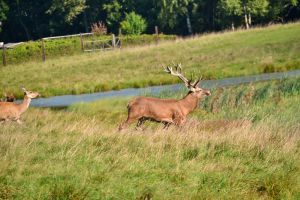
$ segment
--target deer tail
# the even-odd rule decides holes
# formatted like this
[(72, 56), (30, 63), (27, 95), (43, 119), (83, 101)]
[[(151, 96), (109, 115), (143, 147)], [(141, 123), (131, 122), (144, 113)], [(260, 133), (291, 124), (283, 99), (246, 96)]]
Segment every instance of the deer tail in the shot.
[(128, 112), (130, 110), (132, 106), (135, 102), (136, 98), (132, 99), (127, 105)]

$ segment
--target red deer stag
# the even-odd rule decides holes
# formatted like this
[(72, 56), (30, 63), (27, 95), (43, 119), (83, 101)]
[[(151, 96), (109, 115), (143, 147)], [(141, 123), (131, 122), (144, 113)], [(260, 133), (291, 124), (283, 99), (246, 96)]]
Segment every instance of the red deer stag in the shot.
[(181, 126), (185, 123), (187, 115), (197, 108), (197, 106), (201, 98), (211, 95), (210, 91), (199, 87), (200, 78), (193, 83), (183, 76), (181, 66), (179, 63), (176, 67), (176, 72), (173, 71), (172, 67), (167, 66), (165, 69), (165, 72), (178, 77), (183, 81), (185, 85), (189, 90), (188, 94), (184, 98), (179, 100), (171, 99), (163, 99), (147, 97), (137, 97), (130, 101), (127, 107), (128, 109), (128, 116), (126, 121), (119, 126), (119, 131), (127, 127), (136, 120), (138, 120), (136, 127), (137, 130), (146, 120), (149, 120), (164, 123), (164, 128), (168, 128), (172, 124), (179, 126)]
[(11, 121), (15, 121), (20, 124), (22, 123), (20, 119), (21, 114), (25, 112), (28, 108), (31, 101), (31, 99), (35, 98), (39, 96), (39, 93), (35, 92), (28, 91), (24, 88), (21, 89), (24, 91), (24, 99), (22, 103), (20, 104), (16, 104), (12, 102), (0, 102), (0, 122)]

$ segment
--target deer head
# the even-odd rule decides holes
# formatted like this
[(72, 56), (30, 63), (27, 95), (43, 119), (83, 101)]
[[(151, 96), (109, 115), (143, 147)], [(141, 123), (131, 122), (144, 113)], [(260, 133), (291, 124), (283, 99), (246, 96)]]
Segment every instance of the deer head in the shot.
[(182, 73), (181, 63), (176, 65), (174, 63), (175, 69), (176, 71), (174, 72), (172, 68), (173, 67), (167, 66), (164, 71), (174, 76), (176, 76), (180, 78), (184, 83), (187, 88), (189, 89), (189, 93), (190, 93), (194, 96), (200, 99), (201, 98), (205, 96), (210, 96), (211, 94), (209, 90), (204, 89), (199, 86), (200, 84), (200, 80), (202, 79), (198, 79), (193, 82), (192, 81), (187, 79)]
[(21, 89), (24, 93), (24, 95), (31, 99), (37, 98), (37, 97), (41, 95), (37, 92), (27, 91), (23, 86)]

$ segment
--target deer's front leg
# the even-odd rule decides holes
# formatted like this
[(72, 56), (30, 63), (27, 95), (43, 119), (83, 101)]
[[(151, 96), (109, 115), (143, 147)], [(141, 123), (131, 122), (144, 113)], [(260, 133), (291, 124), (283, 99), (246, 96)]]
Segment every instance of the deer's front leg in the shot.
[(173, 118), (175, 125), (180, 126), (184, 125), (184, 124), (186, 121), (186, 116), (183, 115), (179, 113), (175, 113), (173, 117), (174, 119)]
[(162, 122), (164, 125), (163, 129), (168, 129), (171, 124), (172, 123), (166, 122)]
[(186, 117), (184, 116), (182, 116), (178, 124), (178, 126), (183, 126), (186, 122)]

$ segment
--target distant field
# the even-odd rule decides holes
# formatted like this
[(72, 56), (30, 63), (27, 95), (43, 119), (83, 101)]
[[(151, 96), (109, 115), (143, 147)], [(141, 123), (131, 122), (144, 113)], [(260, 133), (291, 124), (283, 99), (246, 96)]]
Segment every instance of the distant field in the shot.
[(142, 87), (147, 86), (174, 83), (179, 81), (175, 78), (162, 72), (162, 65), (168, 64), (172, 61), (182, 63), (187, 76), (197, 76), (202, 75), (207, 79), (215, 79), (233, 76), (255, 74), (267, 72), (292, 70), (300, 68), (300, 23), (285, 25), (277, 25), (266, 28), (258, 28), (247, 31), (228, 32), (216, 34), (210, 34), (189, 39), (181, 40), (174, 42), (165, 42), (158, 45), (152, 45), (144, 47), (129, 48), (117, 51), (90, 53), (81, 55), (61, 57), (61, 58), (49, 60), (45, 63), (39, 62), (30, 62), (25, 64), (15, 65), (0, 68), (0, 94), (6, 91), (11, 91), (20, 96), (19, 86), (24, 85), (27, 89), (39, 91), (44, 96), (85, 93), (133, 87)]
[[(20, 126), (13, 123), (1, 125), (0, 134), (0, 199), (168, 199), (299, 199), (300, 177), (300, 106), (300, 78), (269, 82), (212, 90), (212, 96), (202, 102), (200, 108), (188, 117), (187, 125), (180, 129), (173, 127), (166, 131), (162, 131), (162, 125), (147, 122), (144, 131), (135, 131), (132, 126), (121, 134), (116, 131), (118, 124), (126, 117), (126, 104), (129, 99), (109, 99), (92, 103), (75, 105), (65, 110), (57, 110), (30, 108), (24, 115), (24, 124)], [(166, 91), (159, 97), (182, 97), (186, 91), (175, 94)]]

